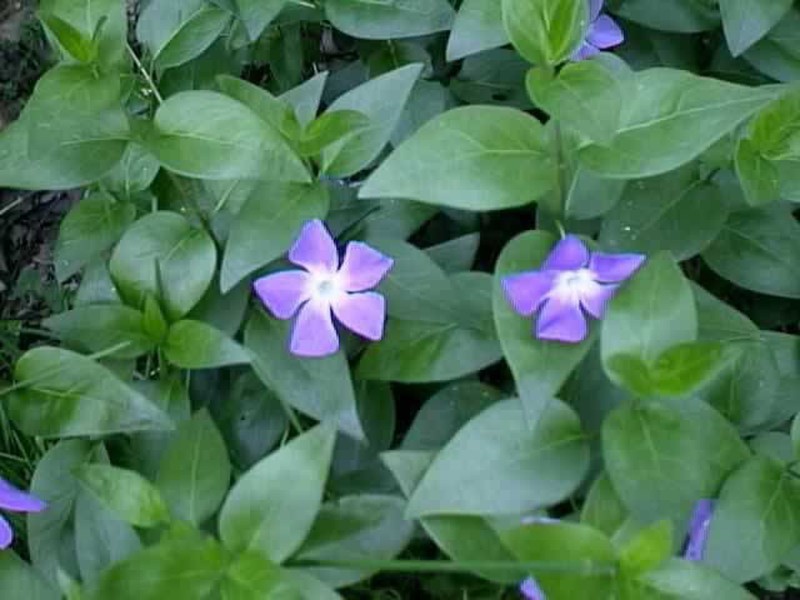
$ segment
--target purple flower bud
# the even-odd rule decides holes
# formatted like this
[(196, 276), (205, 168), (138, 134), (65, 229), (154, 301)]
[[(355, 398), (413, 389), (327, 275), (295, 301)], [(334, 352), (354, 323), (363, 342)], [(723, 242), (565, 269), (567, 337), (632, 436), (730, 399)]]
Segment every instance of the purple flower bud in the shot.
[(692, 515), (689, 526), (687, 540), (683, 555), (686, 560), (695, 561), (702, 561), (714, 508), (714, 501), (709, 499), (702, 499), (696, 503)]
[(600, 15), (603, 5), (603, 0), (589, 0), (590, 23), (586, 37), (581, 46), (571, 56), (571, 61), (581, 61), (596, 55), (603, 50), (620, 45), (624, 40), (624, 34), (615, 21), (607, 15)]
[(339, 340), (333, 321), (333, 315), (344, 326), (362, 337), (375, 341), (382, 339), (386, 314), (385, 299), (381, 294), (371, 291), (384, 277), (393, 266), (393, 260), (363, 243), (353, 241), (347, 245), (341, 265), (335, 242), (321, 220), (313, 220), (306, 223), (288, 254), (289, 260), (304, 269), (280, 272), (260, 278), (254, 284), (255, 293), (276, 318), (287, 320), (297, 315), (290, 341), (290, 351), (297, 356), (320, 357), (335, 353), (339, 347)]
[[(15, 512), (27, 513), (34, 512), (40, 512), (46, 508), (46, 504), (42, 501), (32, 495), (17, 489), (1, 478), (0, 479), (0, 509)], [(13, 532), (8, 522), (0, 516), (0, 549), (8, 548), (13, 540)]]
[(632, 276), (645, 261), (645, 256), (637, 254), (620, 254), (590, 253), (584, 243), (576, 236), (568, 235), (555, 246), (539, 270), (521, 273), (504, 278), (502, 284), (508, 301), (517, 313), (528, 318), (539, 312), (536, 330), (536, 338), (577, 344), (586, 338), (588, 329), (584, 311), (598, 320), (603, 317), (608, 302), (614, 295), (620, 284)]

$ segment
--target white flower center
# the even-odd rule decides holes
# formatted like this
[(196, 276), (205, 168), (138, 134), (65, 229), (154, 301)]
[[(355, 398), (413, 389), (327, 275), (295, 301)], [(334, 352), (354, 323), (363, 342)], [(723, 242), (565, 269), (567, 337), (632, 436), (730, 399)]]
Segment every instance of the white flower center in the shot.
[(325, 275), (323, 276), (315, 277), (312, 282), (312, 294), (319, 299), (329, 302), (342, 293), (342, 289), (337, 277), (334, 275)]
[(562, 297), (566, 298), (579, 299), (591, 291), (595, 282), (592, 271), (586, 268), (572, 271), (566, 271), (558, 275), (555, 282), (554, 292)]

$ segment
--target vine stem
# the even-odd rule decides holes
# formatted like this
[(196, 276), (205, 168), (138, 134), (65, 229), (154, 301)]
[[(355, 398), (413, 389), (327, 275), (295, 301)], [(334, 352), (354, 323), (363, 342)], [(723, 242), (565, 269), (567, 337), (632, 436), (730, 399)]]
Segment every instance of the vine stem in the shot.
[(141, 61), (132, 48), (129, 43), (126, 43), (126, 48), (137, 68), (145, 79), (154, 96), (159, 104), (163, 104), (164, 100), (148, 71), (144, 67)]

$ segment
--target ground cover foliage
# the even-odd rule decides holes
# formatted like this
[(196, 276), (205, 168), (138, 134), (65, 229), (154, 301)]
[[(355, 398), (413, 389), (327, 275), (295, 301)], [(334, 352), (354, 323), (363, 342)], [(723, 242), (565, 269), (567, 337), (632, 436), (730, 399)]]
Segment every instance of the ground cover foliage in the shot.
[[(14, 528), (15, 544), (0, 554), (0, 591), (9, 598), (127, 599), (400, 598), (695, 599), (789, 597), (800, 582), (800, 223), (800, 3), (782, 0), (435, 0), (40, 0), (36, 14), (54, 56), (18, 118), (0, 131), (0, 187), (16, 190), (6, 219), (39, 190), (69, 199), (47, 262), (54, 279), (27, 322), (3, 329), (0, 507)], [(6, 295), (9, 307), (26, 306), (26, 290)]]

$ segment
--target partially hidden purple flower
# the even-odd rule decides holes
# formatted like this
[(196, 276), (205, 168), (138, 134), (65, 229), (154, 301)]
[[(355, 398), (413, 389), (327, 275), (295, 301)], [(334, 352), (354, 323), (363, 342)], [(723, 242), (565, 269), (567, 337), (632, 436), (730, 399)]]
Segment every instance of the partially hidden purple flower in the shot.
[(546, 600), (546, 596), (533, 577), (529, 577), (523, 581), (519, 588), (522, 595), (526, 600)]
[(603, 7), (603, 0), (589, 0), (589, 10), (590, 22), (586, 37), (581, 45), (571, 56), (571, 61), (581, 61), (592, 57), (604, 50), (620, 45), (624, 40), (624, 34), (616, 22), (609, 16), (600, 14)]
[[(0, 508), (7, 511), (24, 513), (39, 512), (46, 508), (46, 504), (42, 501), (32, 495), (17, 489), (1, 478), (0, 479)], [(8, 548), (13, 540), (13, 532), (10, 525), (4, 518), (0, 516), (0, 549), (4, 549)]]
[(366, 244), (352, 241), (347, 245), (341, 265), (335, 242), (322, 221), (315, 219), (306, 223), (288, 254), (289, 260), (303, 269), (279, 272), (258, 279), (253, 286), (258, 297), (276, 318), (287, 320), (297, 315), (290, 339), (290, 351), (297, 356), (310, 357), (322, 357), (335, 353), (339, 347), (339, 338), (333, 322), (333, 315), (346, 328), (367, 339), (374, 341), (380, 340), (383, 335), (386, 312), (385, 299), (381, 294), (371, 291), (391, 269), (394, 261)]
[(686, 560), (693, 561), (701, 561), (703, 558), (714, 509), (714, 501), (709, 499), (702, 499), (696, 503), (693, 512), (689, 525), (688, 534), (683, 556)]
[(603, 317), (608, 302), (613, 296), (621, 283), (630, 278), (645, 261), (645, 256), (637, 254), (610, 254), (598, 252), (590, 253), (585, 244), (576, 236), (568, 235), (557, 243), (539, 270), (516, 274), (504, 278), (502, 284), (507, 300), (517, 313), (528, 318), (539, 312), (535, 333), (538, 339), (572, 343), (578, 343), (586, 338), (588, 329), (584, 311), (598, 320)]

